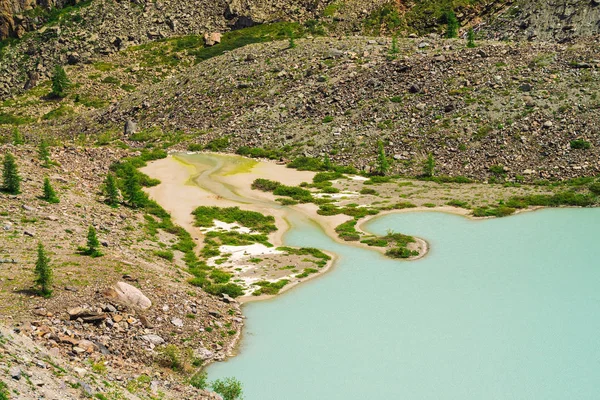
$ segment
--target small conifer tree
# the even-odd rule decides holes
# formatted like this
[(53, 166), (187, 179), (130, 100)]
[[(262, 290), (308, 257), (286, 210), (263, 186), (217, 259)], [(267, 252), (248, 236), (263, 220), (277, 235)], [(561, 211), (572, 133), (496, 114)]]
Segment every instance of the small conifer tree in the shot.
[(383, 176), (387, 174), (389, 170), (390, 166), (389, 161), (385, 153), (385, 150), (382, 142), (380, 140), (378, 143), (378, 156), (376, 162), (376, 173)]
[(51, 95), (52, 97), (61, 98), (66, 95), (66, 91), (70, 85), (70, 82), (64, 69), (61, 65), (56, 65), (55, 69), (51, 79), (52, 83), (52, 88)]
[(391, 55), (395, 55), (399, 53), (398, 43), (397, 36), (393, 36), (392, 40), (392, 44), (390, 49), (389, 52)]
[(471, 28), (468, 30), (467, 37), (467, 47), (470, 48), (474, 48), (476, 47), (475, 40), (475, 34), (473, 28)]
[(42, 199), (50, 203), (59, 203), (60, 201), (53, 188), (48, 177), (44, 178), (43, 188), (43, 192)]
[(104, 181), (103, 192), (105, 196), (105, 203), (113, 207), (117, 207), (119, 203), (119, 192), (115, 176), (111, 173), (109, 173)]
[(458, 37), (458, 35), (459, 23), (455, 13), (453, 11), (449, 11), (445, 13), (445, 18), (447, 26), (446, 37), (449, 38), (454, 38)]
[(134, 208), (138, 208), (143, 206), (146, 202), (147, 198), (145, 194), (142, 190), (139, 180), (138, 174), (135, 168), (130, 164), (126, 164), (124, 168), (123, 195), (124, 200), (130, 207)]
[(433, 177), (435, 173), (435, 160), (432, 154), (430, 152), (424, 164), (424, 169), (423, 173), (425, 177)]
[(83, 253), (90, 256), (95, 257), (99, 257), (103, 255), (99, 250), (100, 243), (97, 237), (96, 229), (91, 225), (89, 226), (87, 237), (87, 247), (83, 249)]
[(3, 181), (2, 190), (8, 193), (12, 194), (16, 194), (20, 193), (20, 186), (21, 178), (18, 173), (18, 168), (14, 157), (11, 153), (7, 153), (4, 158), (3, 165)]
[(288, 32), (289, 42), (288, 48), (290, 48), (291, 49), (296, 47), (295, 39), (293, 30), (291, 28)]
[(48, 143), (44, 140), (42, 140), (39, 145), (38, 148), (38, 156), (42, 164), (45, 168), (49, 168), (51, 165), (50, 153)]
[(23, 137), (18, 128), (14, 128), (13, 133), (13, 144), (16, 145), (21, 145), (25, 142)]
[(323, 160), (323, 168), (328, 171), (334, 168), (329, 157), (326, 153)]
[(50, 265), (50, 260), (46, 253), (42, 243), (39, 242), (37, 252), (37, 259), (34, 272), (36, 277), (35, 284), (39, 287), (39, 291), (42, 296), (46, 297), (50, 297), (52, 293), (51, 287), (52, 283), (52, 269)]

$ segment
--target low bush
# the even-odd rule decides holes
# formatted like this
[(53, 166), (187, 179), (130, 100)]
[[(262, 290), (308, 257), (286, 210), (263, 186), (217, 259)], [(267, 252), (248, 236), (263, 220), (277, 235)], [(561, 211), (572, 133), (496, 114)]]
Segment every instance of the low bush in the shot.
[(591, 143), (585, 140), (581, 139), (578, 139), (570, 141), (570, 145), (571, 149), (588, 149), (591, 147)]
[(173, 251), (169, 250), (158, 250), (154, 252), (155, 255), (159, 257), (169, 261), (173, 261), (174, 257), (174, 255)]
[[(217, 207), (200, 206), (191, 213), (195, 216), (195, 225), (201, 227), (210, 227), (214, 226), (214, 220), (222, 221), (226, 223), (237, 223), (243, 226), (262, 233), (268, 233), (276, 230), (275, 221), (274, 217), (270, 216), (266, 216), (260, 213), (252, 211), (242, 210), (238, 207), (221, 208)], [(236, 233), (234, 232), (226, 232), (229, 233)]]
[(253, 296), (266, 295), (274, 295), (278, 294), (281, 289), (289, 283), (289, 280), (283, 279), (276, 282), (261, 281), (254, 283), (261, 288), (253, 292)]
[(259, 178), (254, 181), (251, 186), (252, 189), (264, 191), (268, 192), (272, 192), (280, 186), (283, 185), (279, 182), (278, 182), (266, 179)]
[(363, 195), (378, 195), (378, 193), (376, 190), (369, 188), (362, 188), (359, 193)]
[(345, 241), (360, 241), (360, 236), (359, 232), (355, 228), (358, 221), (354, 219), (343, 223), (337, 226), (335, 230), (340, 238)]

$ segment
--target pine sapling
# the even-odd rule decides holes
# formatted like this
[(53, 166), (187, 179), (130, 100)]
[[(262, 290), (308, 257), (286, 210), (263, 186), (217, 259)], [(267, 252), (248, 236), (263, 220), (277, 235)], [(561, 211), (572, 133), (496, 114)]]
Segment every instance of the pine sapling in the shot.
[(87, 255), (93, 257), (100, 257), (104, 254), (99, 251), (100, 243), (97, 237), (96, 229), (90, 224), (88, 231), (87, 236), (87, 242), (85, 247), (81, 247), (78, 249), (82, 254)]
[(51, 164), (50, 152), (48, 143), (44, 140), (42, 140), (39, 145), (38, 148), (38, 156), (40, 161), (42, 161), (42, 166), (46, 168), (50, 168)]
[(147, 199), (146, 195), (143, 191), (140, 183), (138, 173), (135, 168), (131, 164), (126, 164), (124, 168), (123, 195), (124, 200), (130, 207), (135, 208), (139, 208), (145, 205)]
[(2, 190), (8, 193), (13, 194), (20, 194), (20, 187), (21, 177), (19, 176), (18, 169), (14, 156), (10, 153), (7, 153), (4, 158), (3, 165), (3, 179)]
[(119, 203), (119, 192), (115, 176), (111, 173), (109, 173), (106, 178), (104, 182), (103, 191), (105, 198), (105, 203), (113, 207), (117, 207)]
[(43, 194), (41, 198), (47, 202), (55, 204), (60, 202), (60, 201), (53, 188), (48, 177), (44, 177), (43, 190)]
[(455, 13), (452, 11), (450, 11), (445, 14), (445, 17), (447, 26), (446, 37), (449, 38), (457, 38), (458, 36), (459, 23)]
[(476, 47), (475, 40), (475, 34), (473, 28), (471, 28), (468, 30), (467, 37), (467, 47), (470, 48), (474, 48)]
[(51, 284), (52, 286), (52, 269), (50, 265), (50, 260), (46, 253), (42, 243), (39, 242), (37, 252), (37, 259), (34, 270), (36, 278), (35, 283), (39, 288), (39, 292), (42, 296), (46, 297), (50, 297), (52, 293)]
[(58, 64), (55, 69), (51, 79), (52, 83), (52, 90), (50, 94), (52, 97), (59, 98), (65, 97), (66, 91), (70, 85), (70, 82), (65, 71), (63, 67)]
[(376, 162), (376, 173), (379, 175), (384, 176), (388, 173), (390, 166), (389, 161), (385, 153), (385, 150), (382, 142), (380, 140), (378, 143), (378, 156)]

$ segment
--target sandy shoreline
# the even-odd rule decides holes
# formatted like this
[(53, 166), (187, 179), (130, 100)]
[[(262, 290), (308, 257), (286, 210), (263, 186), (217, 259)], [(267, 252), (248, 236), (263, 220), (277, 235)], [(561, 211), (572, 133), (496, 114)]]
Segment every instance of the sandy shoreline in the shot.
[[(315, 172), (299, 171), (270, 162), (253, 162), (249, 170), (227, 174), (227, 170), (213, 178), (230, 187), (232, 195), (249, 201), (242, 203), (202, 188), (191, 180), (201, 174), (197, 166), (189, 163), (180, 157), (172, 155), (164, 159), (153, 161), (140, 170), (162, 182), (158, 185), (145, 190), (151, 197), (170, 213), (174, 222), (189, 231), (200, 249), (203, 245), (203, 231), (194, 225), (192, 211), (199, 206), (240, 207), (246, 210), (254, 211), (274, 216), (277, 230), (269, 235), (269, 240), (275, 247), (284, 246), (283, 237), (291, 227), (286, 217), (291, 210), (299, 212), (317, 224), (331, 238), (338, 243), (367, 249), (384, 254), (386, 249), (371, 246), (358, 242), (343, 241), (334, 230), (337, 226), (353, 218), (343, 214), (324, 216), (318, 214), (318, 206), (311, 203), (300, 204), (283, 208), (275, 202), (276, 196), (271, 193), (251, 189), (250, 183), (259, 178), (281, 181), (288, 185), (294, 186), (304, 182), (311, 182)], [(358, 221), (356, 228), (360, 233), (371, 234), (363, 228), (372, 220), (390, 214), (412, 212), (444, 212), (471, 218), (467, 209), (446, 206), (433, 208), (420, 207), (398, 210), (391, 210), (363, 218)], [(287, 292), (301, 283), (314, 279), (331, 270), (338, 256), (330, 252), (324, 252), (332, 258), (319, 272), (297, 281), (292, 282), (280, 290), (279, 294)], [(412, 261), (425, 257), (430, 249), (426, 239), (415, 237), (419, 256), (398, 261)], [(236, 299), (241, 303), (270, 299), (278, 295), (247, 295)], [(249, 255), (262, 256), (261, 252), (253, 253), (251, 249)], [(215, 155), (224, 159), (232, 156)]]
[[(250, 166), (247, 170), (237, 171), (234, 166), (228, 174), (227, 159), (235, 156), (223, 155), (212, 155), (224, 160), (221, 174), (208, 175), (212, 181), (222, 182), (230, 191), (230, 197), (235, 197), (238, 201), (202, 188), (191, 180), (202, 172), (198, 170), (198, 166), (184, 161), (185, 156), (172, 156), (152, 162), (140, 170), (162, 183), (146, 190), (149, 195), (170, 213), (174, 222), (189, 231), (200, 249), (203, 245), (203, 232), (194, 223), (192, 211), (199, 206), (240, 207), (246, 210), (254, 211), (274, 216), (277, 230), (269, 235), (269, 240), (275, 247), (284, 246), (283, 237), (291, 227), (287, 219), (290, 209), (299, 212), (320, 226), (324, 233), (338, 243), (371, 250), (384, 254), (386, 249), (367, 245), (356, 241), (345, 241), (340, 238), (335, 230), (337, 226), (353, 218), (343, 214), (331, 216), (318, 215), (318, 205), (308, 203), (285, 207), (277, 205), (274, 194), (251, 189), (250, 183), (259, 178), (283, 182), (288, 185), (295, 186), (303, 182), (311, 182), (315, 172), (299, 171), (270, 162), (260, 162), (248, 160)], [(374, 219), (392, 214), (420, 212), (440, 212), (454, 214), (474, 220), (488, 219), (472, 217), (470, 210), (449, 206), (442, 206), (433, 208), (420, 207), (383, 211), (376, 215), (370, 215), (359, 220), (356, 226), (357, 231), (367, 235), (371, 234), (364, 227)], [(330, 252), (325, 252), (332, 258), (319, 272), (297, 281), (293, 281), (280, 290), (280, 294), (289, 291), (300, 283), (313, 279), (329, 271), (335, 263), (337, 255)], [(415, 237), (416, 243), (414, 249), (418, 249), (420, 255), (399, 261), (415, 261), (428, 255), (430, 244), (423, 238)], [(269, 299), (277, 295), (247, 295), (237, 299), (241, 303)], [(268, 253), (249, 249), (244, 254), (260, 256)], [(530, 210), (519, 210), (523, 212)]]
[[(259, 203), (239, 203), (210, 192), (190, 182), (190, 178), (198, 174), (196, 167), (176, 157), (170, 156), (166, 158), (152, 162), (140, 170), (144, 173), (161, 181), (159, 185), (145, 189), (150, 197), (157, 202), (171, 214), (174, 223), (183, 227), (190, 232), (197, 245), (202, 248), (204, 235), (200, 229), (194, 225), (192, 211), (199, 206), (236, 207), (274, 216), (277, 230), (269, 235), (269, 241), (276, 247), (283, 246), (283, 236), (291, 227), (287, 221), (287, 207), (276, 207), (275, 196), (271, 193), (258, 191), (250, 189), (250, 183), (259, 178), (283, 181), (290, 185), (298, 185), (302, 182), (311, 182), (315, 172), (298, 171), (271, 163), (258, 163), (248, 172), (243, 172), (230, 175), (219, 176), (219, 180), (233, 187), (237, 195)], [(316, 213), (317, 207), (312, 210), (305, 208), (302, 212), (321, 226), (328, 235), (335, 234), (334, 228), (347, 218), (333, 218), (328, 222)], [(335, 263), (338, 255), (324, 251), (331, 259), (319, 272), (287, 285), (279, 291), (279, 294), (289, 291), (299, 284), (315, 278), (329, 271)], [(249, 295), (235, 299), (241, 303), (270, 299), (278, 295), (263, 295), (257, 296)], [(249, 254), (259, 256), (263, 254)]]

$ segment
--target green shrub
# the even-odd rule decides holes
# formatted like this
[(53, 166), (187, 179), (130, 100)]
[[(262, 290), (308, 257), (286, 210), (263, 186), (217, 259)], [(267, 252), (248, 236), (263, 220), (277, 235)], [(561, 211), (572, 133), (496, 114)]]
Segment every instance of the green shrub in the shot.
[(169, 261), (173, 261), (174, 257), (174, 255), (173, 251), (169, 250), (158, 250), (154, 252), (155, 255), (159, 257)]
[(200, 371), (193, 375), (190, 379), (189, 384), (192, 386), (197, 389), (204, 390), (208, 387), (207, 374), (205, 371)]
[(572, 192), (562, 192), (551, 195), (541, 195), (517, 196), (510, 199), (506, 204), (508, 207), (521, 208), (525, 208), (529, 206), (543, 206), (547, 207), (570, 206), (574, 206), (585, 207), (593, 205), (595, 202), (593, 196)]
[(214, 391), (222, 396), (223, 400), (235, 400), (242, 399), (243, 392), (242, 385), (239, 381), (234, 378), (226, 378), (222, 380), (220, 379), (215, 380), (211, 385), (211, 386)]
[[(202, 206), (195, 209), (192, 213), (195, 217), (195, 225), (202, 227), (210, 227), (214, 226), (214, 220), (218, 220), (227, 223), (237, 223), (243, 226), (262, 233), (268, 233), (276, 230), (275, 221), (274, 217), (270, 216), (266, 216), (258, 212), (242, 210), (236, 207), (223, 208)], [(235, 232), (226, 232), (229, 234), (238, 234)], [(216, 234), (215, 231), (210, 233)]]
[(589, 188), (590, 192), (591, 192), (596, 195), (600, 195), (600, 182), (598, 182), (590, 184), (588, 188)]
[(447, 204), (447, 205), (455, 207), (463, 208), (468, 209), (470, 208), (467, 202), (456, 200), (450, 200)]
[(253, 292), (253, 296), (266, 295), (274, 295), (278, 294), (281, 289), (289, 283), (289, 280), (283, 279), (276, 282), (261, 281), (254, 283), (261, 288)]
[(302, 171), (319, 171), (324, 169), (323, 163), (320, 159), (309, 157), (298, 157), (293, 160), (289, 163), (287, 165), (288, 168), (293, 168)]
[(210, 274), (209, 276), (213, 281), (213, 282), (218, 284), (225, 283), (229, 282), (232, 276), (231, 274), (224, 271), (218, 269), (214, 269)]
[(399, 248), (394, 248), (387, 250), (385, 254), (389, 257), (392, 258), (397, 258), (404, 259), (420, 255), (417, 251), (412, 251), (404, 247), (397, 247)]
[(235, 298), (243, 295), (244, 291), (242, 287), (236, 284), (232, 283), (227, 283), (225, 284), (210, 284), (203, 287), (203, 288), (207, 293), (215, 295), (219, 295), (226, 294), (233, 298)]
[(360, 235), (355, 228), (358, 220), (350, 220), (337, 226), (335, 230), (340, 238), (345, 241), (356, 241), (360, 240)]
[(359, 193), (363, 195), (378, 195), (378, 192), (375, 190), (371, 188), (362, 188)]
[(192, 152), (196, 152), (200, 151), (204, 149), (204, 146), (201, 144), (196, 143), (192, 143), (188, 145), (187, 150)]
[(267, 192), (272, 192), (280, 186), (282, 185), (281, 183), (274, 181), (273, 181), (266, 179), (258, 178), (252, 183), (251, 187), (252, 189), (259, 190)]
[(313, 183), (317, 183), (334, 180), (344, 177), (341, 173), (337, 172), (319, 172), (313, 178)]
[(216, 138), (212, 140), (206, 144), (205, 149), (215, 152), (225, 150), (229, 145), (229, 137), (225, 136), (218, 138)]
[(283, 185), (279, 185), (273, 192), (274, 195), (291, 197), (291, 198), (300, 202), (311, 202), (313, 198), (311, 192), (305, 189), (298, 187), (289, 186)]
[(364, 181), (364, 184), (369, 185), (385, 183), (387, 183), (391, 181), (392, 177), (388, 176), (380, 176), (374, 175), (376, 176), (371, 176), (368, 180)]
[(299, 279), (305, 278), (312, 274), (317, 273), (318, 271), (317, 269), (311, 268), (305, 268), (302, 273), (296, 275), (295, 277)]
[(274, 150), (270, 149), (266, 149), (255, 147), (242, 146), (237, 149), (236, 153), (243, 156), (254, 158), (264, 158), (276, 160), (282, 158), (292, 149), (291, 146), (285, 146), (281, 149)]
[(571, 149), (588, 149), (591, 147), (591, 143), (585, 140), (581, 139), (578, 139), (570, 141), (570, 145)]
[(515, 208), (506, 206), (500, 206), (496, 207), (478, 207), (473, 210), (473, 216), (478, 217), (505, 217), (513, 214), (516, 210)]
[(10, 399), (9, 395), (10, 396), (8, 389), (8, 387), (4, 382), (0, 381), (0, 400), (8, 400)]
[(44, 120), (51, 120), (60, 118), (74, 113), (74, 111), (72, 107), (65, 105), (60, 105), (59, 107), (55, 109), (50, 111), (42, 116), (43, 121)]

